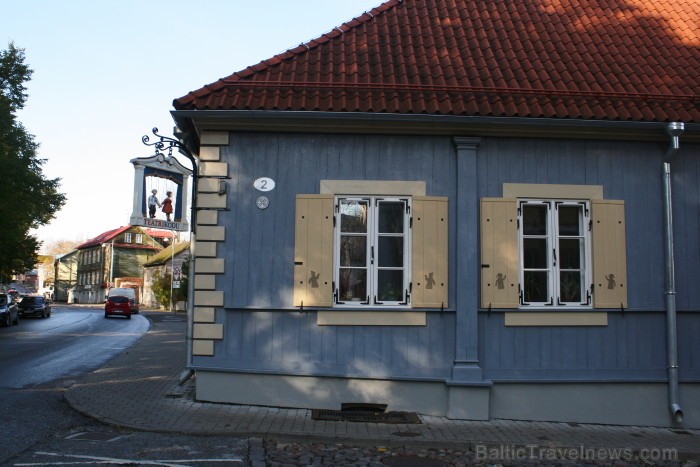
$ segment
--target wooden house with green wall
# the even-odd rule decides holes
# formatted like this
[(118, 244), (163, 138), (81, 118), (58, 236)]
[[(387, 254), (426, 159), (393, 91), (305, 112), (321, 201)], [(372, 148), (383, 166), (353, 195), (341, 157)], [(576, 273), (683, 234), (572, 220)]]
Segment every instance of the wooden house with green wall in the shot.
[(77, 246), (77, 272), (76, 283), (73, 293), (74, 301), (78, 303), (102, 303), (106, 299), (109, 288), (116, 287), (131, 287), (137, 289), (137, 298), (142, 294), (144, 265), (155, 255), (164, 248), (162, 239), (167, 238), (164, 231), (153, 231), (137, 226), (127, 225), (104, 232), (93, 238)]

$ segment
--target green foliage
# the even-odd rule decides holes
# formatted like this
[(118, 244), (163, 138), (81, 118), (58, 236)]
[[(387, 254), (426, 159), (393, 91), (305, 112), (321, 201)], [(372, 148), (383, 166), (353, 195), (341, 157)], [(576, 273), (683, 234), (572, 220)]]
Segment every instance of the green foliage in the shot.
[(33, 268), (40, 243), (37, 238), (29, 233), (31, 229), (48, 223), (65, 202), (65, 195), (58, 192), (60, 179), (46, 179), (41, 169), (46, 160), (37, 158), (38, 145), (16, 118), (16, 112), (24, 107), (27, 97), (25, 83), (30, 79), (32, 71), (24, 62), (24, 51), (10, 43), (7, 50), (0, 50), (0, 165), (4, 177), (0, 181), (0, 217), (3, 221), (2, 242), (0, 242), (0, 281), (8, 281), (13, 274), (23, 273)]
[[(158, 302), (162, 307), (169, 308), (171, 296), (171, 273), (162, 274), (159, 272), (155, 272), (151, 288)], [(182, 264), (181, 284), (179, 289), (173, 289), (173, 304), (174, 304), (180, 301), (187, 301), (189, 266), (189, 261), (185, 260)]]

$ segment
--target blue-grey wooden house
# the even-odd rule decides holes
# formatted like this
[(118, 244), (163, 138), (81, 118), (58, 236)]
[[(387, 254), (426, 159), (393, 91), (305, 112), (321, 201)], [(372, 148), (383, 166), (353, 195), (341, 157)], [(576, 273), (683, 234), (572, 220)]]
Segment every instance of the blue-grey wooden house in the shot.
[(339, 409), (343, 402), (388, 404), (388, 408), (467, 419), (503, 418), (605, 423), (700, 426), (700, 184), (700, 12), (695, 1), (612, 3), (600, 0), (578, 2), (453, 0), (391, 0), (311, 41), (176, 99), (173, 114), (183, 138), (198, 156), (194, 293), (188, 366), (196, 372), (198, 399), (248, 404)]

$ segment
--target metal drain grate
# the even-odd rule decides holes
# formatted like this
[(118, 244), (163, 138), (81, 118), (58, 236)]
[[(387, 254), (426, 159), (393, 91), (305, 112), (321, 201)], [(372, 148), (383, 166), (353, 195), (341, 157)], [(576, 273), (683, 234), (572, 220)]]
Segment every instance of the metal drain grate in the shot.
[(127, 436), (114, 433), (96, 432), (81, 432), (66, 437), (63, 439), (68, 439), (82, 441), (91, 441), (112, 442)]
[(357, 422), (376, 423), (399, 424), (420, 424), (421, 422), (416, 413), (408, 412), (386, 412), (368, 411), (352, 410), (348, 411), (334, 410), (312, 409), (312, 420), (334, 421)]

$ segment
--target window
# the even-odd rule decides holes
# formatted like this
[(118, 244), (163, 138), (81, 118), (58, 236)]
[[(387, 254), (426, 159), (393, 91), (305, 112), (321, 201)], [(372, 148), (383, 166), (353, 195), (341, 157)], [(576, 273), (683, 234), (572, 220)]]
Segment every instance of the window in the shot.
[(410, 213), (410, 199), (372, 197), (364, 198), (350, 198), (338, 197), (336, 201), (334, 253), (335, 251), (334, 286), (334, 305), (373, 305), (408, 306), (410, 281), (410, 237), (409, 233)]
[(124, 238), (125, 243), (131, 243), (132, 241), (132, 234), (130, 233), (125, 233)]
[(520, 304), (524, 306), (560, 306), (591, 307), (591, 298), (590, 238), (589, 231), (590, 213), (588, 201), (524, 200), (519, 200), (518, 205), (520, 263)]
[(143, 243), (143, 235), (141, 234), (136, 234), (135, 237), (135, 243), (139, 244)]
[[(384, 195), (379, 189), (391, 190), (391, 182), (371, 182), (379, 188), (367, 194), (299, 194), (296, 198), (293, 305), (298, 307), (369, 308), (395, 307), (428, 308), (448, 308), (448, 200), (444, 197), (431, 197), (420, 194), (404, 195), (398, 189)], [(370, 182), (361, 181), (357, 184), (366, 191)]]
[(627, 308), (627, 294), (625, 211), (624, 201), (603, 199), (602, 187), (581, 185), (504, 184), (504, 198), (482, 198), (480, 206), (481, 242), (481, 307), (485, 309), (577, 309)]

